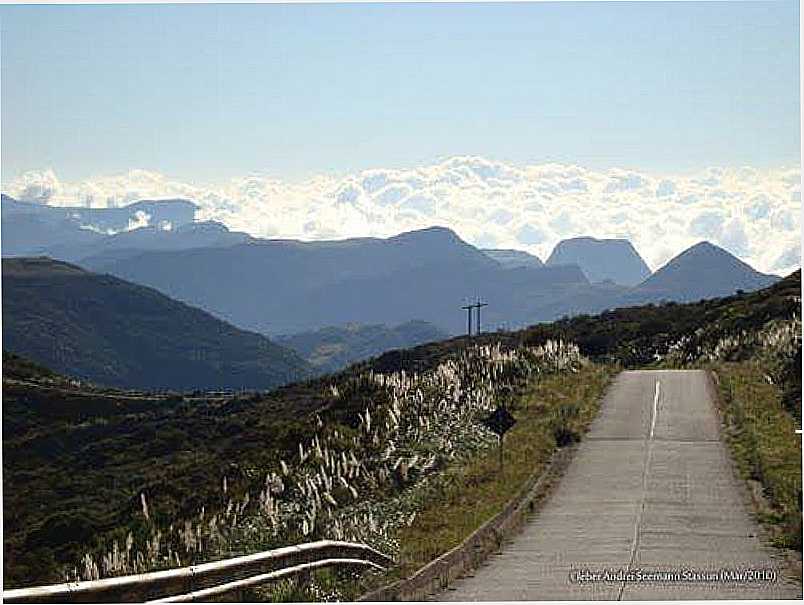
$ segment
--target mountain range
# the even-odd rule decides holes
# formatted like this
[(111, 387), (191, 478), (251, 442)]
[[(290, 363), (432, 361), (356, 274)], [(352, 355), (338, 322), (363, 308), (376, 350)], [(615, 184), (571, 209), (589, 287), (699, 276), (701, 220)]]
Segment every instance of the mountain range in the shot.
[[(197, 306), (241, 328), (271, 335), (290, 334), (352, 323), (396, 325), (415, 319), (429, 322), (449, 334), (459, 334), (465, 331), (466, 317), (459, 307), (479, 297), (489, 302), (482, 315), (486, 329), (511, 328), (579, 313), (594, 313), (608, 308), (664, 300), (692, 300), (733, 294), (737, 289), (752, 290), (772, 284), (777, 277), (761, 274), (718, 247), (704, 243), (682, 254), (633, 287), (608, 279), (592, 283), (585, 272), (598, 276), (588, 265), (550, 263), (511, 266), (466, 243), (448, 229), (435, 227), (384, 239), (364, 238), (325, 242), (304, 242), (285, 240), (255, 240), (231, 246), (143, 252), (119, 258), (96, 256), (79, 261), (88, 269), (149, 286), (183, 302)], [(615, 249), (629, 253), (634, 249), (616, 244)], [(711, 251), (707, 254), (697, 254), (698, 248)]]
[[(687, 301), (731, 295), (737, 290), (751, 291), (774, 283), (779, 277), (758, 272), (723, 249), (705, 242), (684, 251), (653, 274), (628, 240), (571, 239), (559, 243), (545, 263), (524, 251), (475, 248), (446, 227), (432, 227), (384, 239), (368, 238), (311, 242), (261, 239), (230, 231), (219, 223), (194, 221), (196, 205), (186, 200), (145, 201), (110, 209), (58, 208), (17, 201), (4, 195), (2, 201), (2, 256), (45, 255), (72, 263), (90, 272), (108, 275), (156, 290), (170, 298), (203, 311), (243, 331), (259, 333), (296, 347), (300, 355), (328, 369), (392, 347), (416, 345), (417, 330), (406, 331), (410, 339), (391, 336), (396, 327), (415, 320), (425, 322), (441, 334), (463, 334), (466, 329), (466, 314), (460, 307), (479, 298), (489, 303), (482, 314), (483, 330), (511, 329), (568, 316), (663, 300)], [(377, 339), (374, 345), (363, 340), (368, 334)]]
[(212, 221), (194, 221), (197, 207), (192, 201), (179, 199), (169, 200), (143, 200), (118, 208), (57, 207), (20, 201), (3, 194), (0, 206), (2, 229), (2, 256), (45, 256), (70, 262), (92, 257), (121, 258), (148, 250), (176, 250), (188, 248), (226, 246), (248, 241), (252, 238), (245, 233), (231, 232), (222, 224)]
[(129, 281), (149, 285), (177, 299), (198, 306), (238, 326), (270, 335), (293, 333), (352, 323), (396, 325), (416, 318), (430, 322), (450, 333), (460, 333), (466, 324), (459, 307), (479, 295), (494, 301), (486, 325), (495, 326), (501, 321), (538, 319), (538, 304), (578, 286), (590, 286), (578, 266), (506, 268), (462, 240), (449, 229), (432, 228), (384, 239), (365, 238), (331, 242), (259, 241), (223, 248), (202, 248), (172, 252), (148, 252), (118, 260), (94, 257), (80, 263), (93, 271), (111, 273)]

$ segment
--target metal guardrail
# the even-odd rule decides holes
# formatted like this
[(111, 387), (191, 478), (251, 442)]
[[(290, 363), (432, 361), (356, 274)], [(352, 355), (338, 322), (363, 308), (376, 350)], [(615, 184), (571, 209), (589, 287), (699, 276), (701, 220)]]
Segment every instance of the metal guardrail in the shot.
[(367, 545), (336, 541), (323, 540), (229, 559), (169, 570), (95, 580), (7, 590), (3, 591), (3, 601), (7, 603), (61, 603), (124, 602), (186, 602), (218, 598), (262, 584), (332, 566), (358, 567), (384, 569), (393, 563), (389, 557)]

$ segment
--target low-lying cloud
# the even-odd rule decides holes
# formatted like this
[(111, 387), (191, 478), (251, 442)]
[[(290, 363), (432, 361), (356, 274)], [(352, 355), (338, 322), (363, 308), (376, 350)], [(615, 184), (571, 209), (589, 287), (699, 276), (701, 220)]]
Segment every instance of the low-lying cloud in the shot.
[(10, 195), (34, 202), (55, 205), (118, 206), (145, 198), (187, 198), (200, 205), (199, 218), (221, 221), (231, 229), (262, 237), (297, 238), (307, 240), (368, 236), (384, 237), (436, 224), (451, 227), (470, 243), (487, 247), (524, 249), (545, 259), (559, 239), (582, 235), (629, 238), (654, 270), (678, 252), (705, 238), (722, 246), (760, 270), (784, 273), (800, 265), (800, 175), (798, 169), (711, 168), (694, 175), (649, 174), (625, 169), (593, 170), (571, 165), (549, 164), (519, 166), (478, 157), (457, 157), (413, 169), (372, 169), (341, 177), (321, 176), (294, 183), (255, 174), (219, 183), (186, 183), (155, 172), (140, 170), (78, 182), (61, 182), (53, 170), (26, 173), (3, 188)]

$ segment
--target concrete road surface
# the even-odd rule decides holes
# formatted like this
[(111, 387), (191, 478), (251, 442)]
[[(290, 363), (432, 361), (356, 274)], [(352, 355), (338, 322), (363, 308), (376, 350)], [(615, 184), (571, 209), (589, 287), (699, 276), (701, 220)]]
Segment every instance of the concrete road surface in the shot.
[[(606, 600), (635, 600), (781, 598), (802, 599), (802, 586), (783, 576), (780, 559), (762, 544), (757, 525), (750, 514), (744, 484), (736, 477), (725, 445), (719, 439), (719, 426), (708, 378), (703, 371), (628, 371), (618, 377), (603, 402), (601, 411), (555, 490), (523, 532), (471, 576), (460, 579), (437, 599), (456, 601), (547, 600), (601, 599)], [(762, 571), (762, 576), (741, 583), (720, 574), (748, 570)], [(662, 582), (647, 577), (648, 572), (675, 572)]]

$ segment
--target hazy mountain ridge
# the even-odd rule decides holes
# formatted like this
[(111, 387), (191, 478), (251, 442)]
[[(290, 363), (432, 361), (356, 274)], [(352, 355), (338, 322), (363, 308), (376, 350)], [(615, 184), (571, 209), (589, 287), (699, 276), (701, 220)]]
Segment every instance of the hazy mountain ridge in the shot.
[(297, 354), (270, 341), (265, 336), (240, 330), (200, 310), (175, 301), (152, 289), (126, 282), (110, 275), (97, 275), (65, 263), (44, 258), (19, 258), (2, 260), (3, 296), (3, 349), (23, 355), (58, 372), (110, 386), (146, 389), (266, 389), (309, 376), (310, 368)]
[[(778, 277), (763, 276), (726, 252), (708, 261), (698, 255), (685, 256), (678, 261), (683, 268), (679, 278), (658, 288), (654, 279), (630, 288), (610, 281), (591, 284), (577, 263), (508, 268), (444, 229), (428, 229), (381, 240), (369, 238), (312, 243), (284, 240), (257, 240), (229, 247), (143, 253), (118, 260), (101, 257), (84, 262), (89, 268), (108, 272), (134, 282), (149, 285), (175, 298), (200, 307), (243, 328), (272, 335), (302, 332), (350, 323), (395, 325), (418, 317), (451, 334), (464, 333), (467, 321), (459, 306), (479, 296), (491, 304), (483, 310), (483, 325), (488, 329), (523, 326), (568, 315), (598, 312), (610, 308), (663, 300), (694, 300), (731, 294), (738, 289), (753, 290), (770, 284)], [(706, 277), (710, 270), (719, 274), (717, 281)]]
[(230, 232), (225, 225), (212, 221), (194, 221), (198, 206), (191, 201), (179, 199), (167, 200), (142, 200), (125, 206), (113, 208), (57, 207), (19, 201), (3, 194), (2, 199), (2, 256), (45, 256), (69, 262), (76, 262), (86, 258), (113, 256), (117, 258), (136, 255), (149, 250), (173, 250), (234, 245), (251, 240), (251, 236), (238, 232)]
[(199, 306), (243, 328), (274, 335), (300, 332), (349, 323), (378, 324), (400, 324), (419, 317), (450, 333), (463, 332), (465, 323), (459, 308), (463, 300), (479, 295), (496, 300), (487, 318), (490, 327), (514, 314), (524, 320), (540, 298), (576, 283), (589, 283), (577, 267), (529, 268), (506, 269), (446, 228), (430, 228), (385, 239), (361, 238), (329, 242), (302, 242), (290, 240), (254, 240), (247, 244), (220, 248), (204, 248), (173, 252), (149, 252), (107, 263), (101, 258), (84, 261), (84, 266), (157, 288), (172, 297)]
[(528, 267), (542, 267), (544, 264), (540, 258), (525, 251), (512, 249), (482, 249), (481, 251), (491, 258), (507, 268)]
[(422, 344), (449, 338), (449, 334), (426, 322), (413, 320), (402, 324), (390, 327), (383, 324), (372, 325), (350, 324), (343, 326), (333, 326), (314, 331), (276, 337), (274, 341), (299, 353), (317, 372), (328, 373), (336, 371), (354, 363), (394, 349), (405, 349)]
[[(573, 314), (599, 312), (609, 308), (666, 300), (694, 300), (759, 288), (778, 278), (760, 274), (725, 251), (715, 258), (699, 254), (678, 257), (682, 272), (673, 265), (644, 280), (649, 270), (633, 246), (627, 240), (599, 240), (588, 237), (559, 241), (546, 264), (524, 251), (500, 249), (481, 250), (465, 242), (452, 230), (438, 226), (381, 239), (366, 237), (332, 241), (266, 240), (228, 231), (225, 226), (211, 222), (187, 222), (167, 230), (154, 223), (108, 236), (84, 229), (75, 230), (75, 223), (48, 222), (51, 232), (64, 228), (81, 241), (65, 242), (55, 235), (51, 244), (38, 240), (28, 248), (45, 249), (56, 258), (74, 260), (91, 271), (110, 273), (126, 280), (152, 287), (177, 300), (201, 308), (233, 325), (272, 336), (307, 332), (349, 323), (398, 325), (417, 318), (431, 323), (446, 333), (459, 334), (466, 330), (466, 317), (460, 306), (480, 296), (490, 304), (483, 311), (483, 325), (488, 329), (520, 327)], [(53, 214), (45, 207), (4, 198), (3, 254), (8, 255), (7, 237), (11, 237), (11, 252), (21, 246), (17, 225), (39, 214)], [(131, 213), (131, 208), (152, 208), (159, 202), (144, 202), (107, 211)], [(189, 208), (184, 201), (165, 201), (167, 209), (178, 204), (179, 214)], [(74, 209), (54, 208), (55, 216), (69, 217)]]
[(178, 250), (208, 247), (224, 247), (246, 242), (252, 239), (249, 235), (239, 232), (231, 232), (221, 223), (209, 222), (192, 222), (167, 230), (157, 226), (151, 225), (103, 237), (87, 245), (66, 245), (54, 246), (48, 249), (49, 256), (70, 262), (91, 262), (97, 258), (106, 259), (110, 257), (121, 258), (138, 255), (146, 251), (157, 250)]

